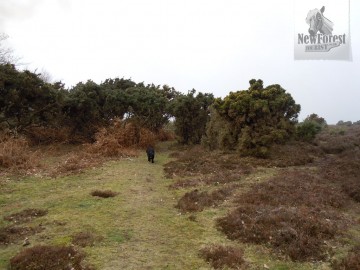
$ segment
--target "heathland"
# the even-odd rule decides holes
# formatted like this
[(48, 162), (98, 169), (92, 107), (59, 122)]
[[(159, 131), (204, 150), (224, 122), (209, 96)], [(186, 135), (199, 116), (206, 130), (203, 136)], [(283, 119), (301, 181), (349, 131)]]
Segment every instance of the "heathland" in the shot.
[[(242, 157), (231, 151), (211, 151), (201, 146), (183, 146), (174, 141), (161, 142), (156, 145), (156, 156), (154, 164), (147, 162), (145, 150), (133, 150), (115, 158), (98, 157), (95, 162), (88, 145), (77, 146), (59, 145), (30, 147), (13, 140), (7, 151), (12, 151), (14, 160), (18, 154), (28, 166), (16, 170), (4, 169), (0, 179), (0, 269), (44, 269), (38, 265), (50, 265), (48, 269), (143, 269), (288, 269), (358, 269), (360, 246), (360, 200), (359, 177), (360, 170), (359, 125), (348, 126), (329, 126), (317, 135), (313, 143), (295, 142), (277, 146), (271, 157), (267, 158)], [(15, 145), (23, 149), (17, 152)]]

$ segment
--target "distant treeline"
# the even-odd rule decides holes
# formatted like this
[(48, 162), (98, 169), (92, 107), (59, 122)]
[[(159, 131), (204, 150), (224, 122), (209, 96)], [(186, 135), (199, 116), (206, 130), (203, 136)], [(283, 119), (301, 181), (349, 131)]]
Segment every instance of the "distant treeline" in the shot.
[(298, 124), (298, 115), (300, 111), (300, 105), (296, 103), (290, 94), (278, 84), (264, 86), (262, 80), (251, 79), (249, 89), (229, 93), (225, 98), (214, 98), (213, 94), (197, 92), (193, 89), (186, 94), (182, 93), (167, 85), (160, 85), (137, 83), (129, 79), (120, 78), (108, 79), (99, 84), (90, 80), (68, 89), (60, 82), (50, 83), (43, 80), (41, 75), (27, 70), (21, 71), (11, 64), (0, 64), (0, 126), (3, 131), (30, 136), (39, 129), (66, 130), (75, 141), (94, 141), (96, 132), (103, 128), (110, 127), (117, 120), (158, 133), (171, 124), (178, 141), (185, 144), (202, 144), (212, 149), (235, 150), (244, 155), (268, 156), (272, 145), (284, 143), (292, 138), (308, 141), (312, 140), (321, 129), (326, 126), (326, 121), (315, 114), (308, 116), (304, 122)]
[[(96, 132), (100, 128), (110, 126), (114, 119), (119, 119), (148, 129), (155, 133), (160, 131), (171, 119), (176, 118), (175, 129), (185, 138), (179, 139), (186, 143), (195, 135), (185, 135), (194, 132), (193, 127), (199, 129), (206, 124), (208, 113), (208, 108), (212, 103), (214, 99), (212, 94), (196, 93), (194, 89), (187, 94), (183, 94), (166, 85), (161, 86), (152, 84), (137, 83), (129, 79), (120, 78), (108, 79), (99, 84), (90, 80), (85, 83), (81, 82), (67, 90), (62, 82), (49, 83), (43, 80), (41, 75), (27, 70), (21, 71), (11, 64), (0, 64), (0, 127), (15, 133), (25, 134), (35, 127), (43, 127), (59, 129), (67, 128), (74, 137), (93, 140)], [(191, 124), (193, 128), (182, 127)], [(198, 134), (199, 139), (202, 134)]]

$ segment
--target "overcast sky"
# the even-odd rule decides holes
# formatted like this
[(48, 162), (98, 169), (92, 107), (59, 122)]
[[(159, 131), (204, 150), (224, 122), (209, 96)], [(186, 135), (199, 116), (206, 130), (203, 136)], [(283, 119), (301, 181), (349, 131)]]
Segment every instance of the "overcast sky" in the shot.
[[(231, 91), (247, 89), (249, 79), (263, 79), (265, 85), (277, 83), (284, 87), (302, 107), (300, 121), (313, 112), (325, 118), (330, 123), (335, 123), (340, 120), (360, 121), (360, 1), (352, 0), (350, 5), (352, 61), (348, 61), (294, 60), (294, 0), (254, 0), (250, 1), (230, 0), (51, 0), (0, 0), (0, 31), (9, 35), (8, 43), (30, 70), (45, 70), (51, 74), (53, 80), (62, 80), (68, 88), (81, 81), (92, 80), (99, 83), (107, 78), (123, 77), (132, 79), (136, 82), (142, 82), (173, 86), (177, 90), (185, 93), (193, 88), (202, 92), (211, 92), (217, 97), (224, 97)], [(310, 4), (309, 9), (322, 8)], [(328, 6), (326, 13), (335, 12)]]

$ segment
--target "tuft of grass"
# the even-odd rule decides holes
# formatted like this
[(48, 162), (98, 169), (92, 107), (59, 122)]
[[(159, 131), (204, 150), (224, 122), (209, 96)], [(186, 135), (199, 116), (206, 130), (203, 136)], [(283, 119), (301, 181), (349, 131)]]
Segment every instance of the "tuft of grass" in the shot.
[(247, 264), (244, 258), (244, 253), (242, 249), (236, 247), (221, 245), (211, 245), (200, 250), (200, 256), (204, 258), (208, 262), (210, 263), (213, 268), (218, 269), (223, 269), (226, 267), (232, 269), (247, 269)]
[(101, 241), (102, 239), (102, 237), (96, 236), (93, 234), (89, 232), (81, 232), (74, 234), (72, 238), (72, 242), (73, 244), (81, 247), (92, 246), (97, 242)]
[(45, 228), (39, 226), (35, 227), (27, 226), (16, 226), (13, 225), (2, 228), (0, 228), (0, 245), (8, 245), (17, 243), (29, 236), (42, 232)]
[(93, 196), (104, 198), (108, 198), (117, 196), (118, 194), (119, 193), (109, 190), (103, 190), (105, 191), (98, 190), (94, 190), (96, 191), (92, 191), (91, 194)]
[(11, 269), (16, 270), (41, 270), (45, 269), (60, 270), (92, 270), (93, 268), (89, 266), (84, 266), (82, 262), (85, 256), (85, 255), (72, 247), (55, 246), (43, 245), (39, 245), (24, 250), (19, 253), (10, 260), (10, 265)]
[(227, 187), (218, 189), (210, 193), (206, 192), (207, 191), (200, 192), (196, 189), (190, 192), (185, 193), (179, 200), (176, 206), (178, 208), (183, 212), (191, 212), (202, 211), (206, 207), (215, 206), (223, 201), (232, 194), (232, 187)]
[(47, 210), (39, 209), (24, 209), (23, 211), (13, 214), (5, 216), (4, 219), (5, 220), (15, 223), (19, 224), (22, 223), (30, 222), (33, 219), (38, 217), (45, 216), (48, 212)]
[(123, 243), (130, 240), (132, 236), (132, 232), (127, 230), (111, 230), (113, 231), (109, 231), (109, 232), (107, 235), (108, 239), (113, 242), (119, 243)]

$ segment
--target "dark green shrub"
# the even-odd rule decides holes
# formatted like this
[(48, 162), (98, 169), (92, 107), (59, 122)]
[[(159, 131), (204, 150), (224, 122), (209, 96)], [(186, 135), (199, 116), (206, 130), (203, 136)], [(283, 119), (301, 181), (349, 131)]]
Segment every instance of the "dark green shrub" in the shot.
[(299, 140), (304, 141), (308, 141), (308, 142), (312, 141), (319, 132), (321, 132), (322, 128), (322, 126), (316, 122), (314, 121), (305, 121), (297, 125), (296, 130), (296, 138)]

